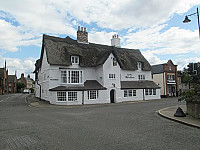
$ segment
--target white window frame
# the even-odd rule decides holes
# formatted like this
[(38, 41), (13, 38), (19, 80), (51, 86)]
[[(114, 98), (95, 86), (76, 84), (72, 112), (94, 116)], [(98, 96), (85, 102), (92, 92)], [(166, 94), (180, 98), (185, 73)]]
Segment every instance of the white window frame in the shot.
[(137, 91), (138, 90), (132, 89), (127, 89), (129, 90), (124, 90), (124, 97), (135, 97), (137, 94), (136, 95)]
[(114, 74), (109, 74), (109, 79), (115, 79), (116, 77), (116, 75)]
[(138, 80), (145, 80), (145, 75), (143, 74), (139, 74), (138, 76)]
[(156, 95), (156, 89), (153, 89), (153, 95)]
[[(61, 70), (61, 84), (83, 84), (83, 71), (81, 70)], [(78, 76), (78, 77), (76, 76), (77, 74)]]
[(66, 92), (62, 92), (61, 91), (57, 92), (57, 102), (66, 102), (67, 100), (67, 96), (66, 98), (67, 93)]
[(74, 64), (79, 64), (79, 56), (71, 56), (71, 63)]
[(90, 90), (92, 91), (88, 91), (88, 100), (97, 100), (99, 96), (99, 91), (97, 90)]
[(78, 92), (74, 91), (67, 91), (69, 92), (63, 91), (58, 91), (57, 93), (57, 97), (56, 101), (59, 102), (73, 102), (78, 100)]

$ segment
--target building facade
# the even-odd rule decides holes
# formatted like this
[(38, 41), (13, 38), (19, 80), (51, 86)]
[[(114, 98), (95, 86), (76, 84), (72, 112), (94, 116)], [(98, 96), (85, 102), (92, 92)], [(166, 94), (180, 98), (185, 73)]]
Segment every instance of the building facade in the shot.
[(0, 68), (0, 93), (1, 95), (7, 93), (8, 87), (8, 70), (6, 70), (6, 66), (5, 68)]
[(87, 104), (108, 103), (112, 103), (128, 101), (141, 100), (160, 99), (160, 88), (152, 81), (151, 72), (151, 67), (147, 60), (142, 55), (140, 51), (135, 49), (130, 49), (120, 48), (120, 38), (115, 34), (112, 39), (112, 46), (103, 45), (91, 43), (88, 43), (88, 34), (85, 27), (84, 29), (79, 27), (77, 33), (77, 40), (74, 40), (69, 37), (61, 38), (45, 35), (43, 35), (43, 41), (40, 59), (36, 61), (35, 68), (36, 87), (35, 88), (36, 94), (35, 96), (44, 100), (48, 101), (52, 104), (63, 105), (76, 105)]
[(19, 83), (23, 83), (25, 85), (25, 89), (29, 89), (28, 90), (34, 87), (34, 81), (32, 78), (31, 79), (29, 74), (26, 78), (24, 75), (24, 73), (22, 73), (20, 78), (18, 80)]
[(152, 66), (152, 74), (153, 80), (157, 85), (161, 87), (161, 96), (164, 97), (169, 97), (178, 96), (178, 89), (179, 91), (177, 84), (177, 65), (174, 65), (172, 61), (170, 60), (168, 60), (168, 62), (163, 64), (155, 65)]

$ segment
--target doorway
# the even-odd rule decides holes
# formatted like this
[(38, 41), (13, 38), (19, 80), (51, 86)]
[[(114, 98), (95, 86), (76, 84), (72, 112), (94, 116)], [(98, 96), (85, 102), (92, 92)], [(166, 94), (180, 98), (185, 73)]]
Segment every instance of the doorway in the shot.
[(110, 92), (110, 103), (115, 103), (115, 90), (113, 88)]

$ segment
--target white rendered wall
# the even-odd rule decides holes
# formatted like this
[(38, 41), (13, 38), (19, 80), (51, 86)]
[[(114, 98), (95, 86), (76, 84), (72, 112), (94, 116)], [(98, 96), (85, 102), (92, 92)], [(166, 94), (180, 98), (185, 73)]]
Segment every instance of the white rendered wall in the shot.
[(97, 104), (110, 103), (110, 100), (106, 98), (109, 97), (108, 91), (106, 90), (99, 90), (99, 95), (98, 99), (94, 100), (89, 100), (88, 97), (88, 91), (84, 91), (84, 104)]
[(145, 80), (150, 80), (151, 81), (152, 80), (151, 71), (147, 71), (137, 70), (133, 71), (129, 70), (125, 70), (121, 69), (121, 81), (138, 81), (139, 80), (138, 75), (145, 75)]

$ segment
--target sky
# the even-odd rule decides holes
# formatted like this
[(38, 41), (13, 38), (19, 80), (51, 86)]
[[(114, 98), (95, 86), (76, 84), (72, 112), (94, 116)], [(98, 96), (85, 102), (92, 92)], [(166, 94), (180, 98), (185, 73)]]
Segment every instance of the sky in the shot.
[(45, 34), (60, 37), (64, 37), (69, 36), (76, 40), (77, 29), (79, 25), (87, 28), (89, 42), (107, 45), (111, 45), (111, 39), (113, 34), (118, 34), (120, 38), (122, 48), (139, 49), (151, 65), (166, 63), (170, 58), (176, 66), (178, 64), (178, 70), (182, 70), (189, 62), (200, 62), (200, 40), (196, 14), (189, 17), (191, 21), (190, 23), (183, 23), (185, 16), (197, 12), (197, 6), (200, 10), (200, 0), (114, 0), (100, 0), (96, 1), (92, 0), (22, 0), (0, 0), (0, 68), (4, 67), (5, 59), (9, 74), (15, 74), (15, 70), (17, 73), (17, 78), (20, 78), (21, 73), (24, 73), (26, 77), (29, 73), (33, 79), (34, 77), (33, 72), (35, 68), (35, 61), (40, 57), (42, 41), (42, 35)]

